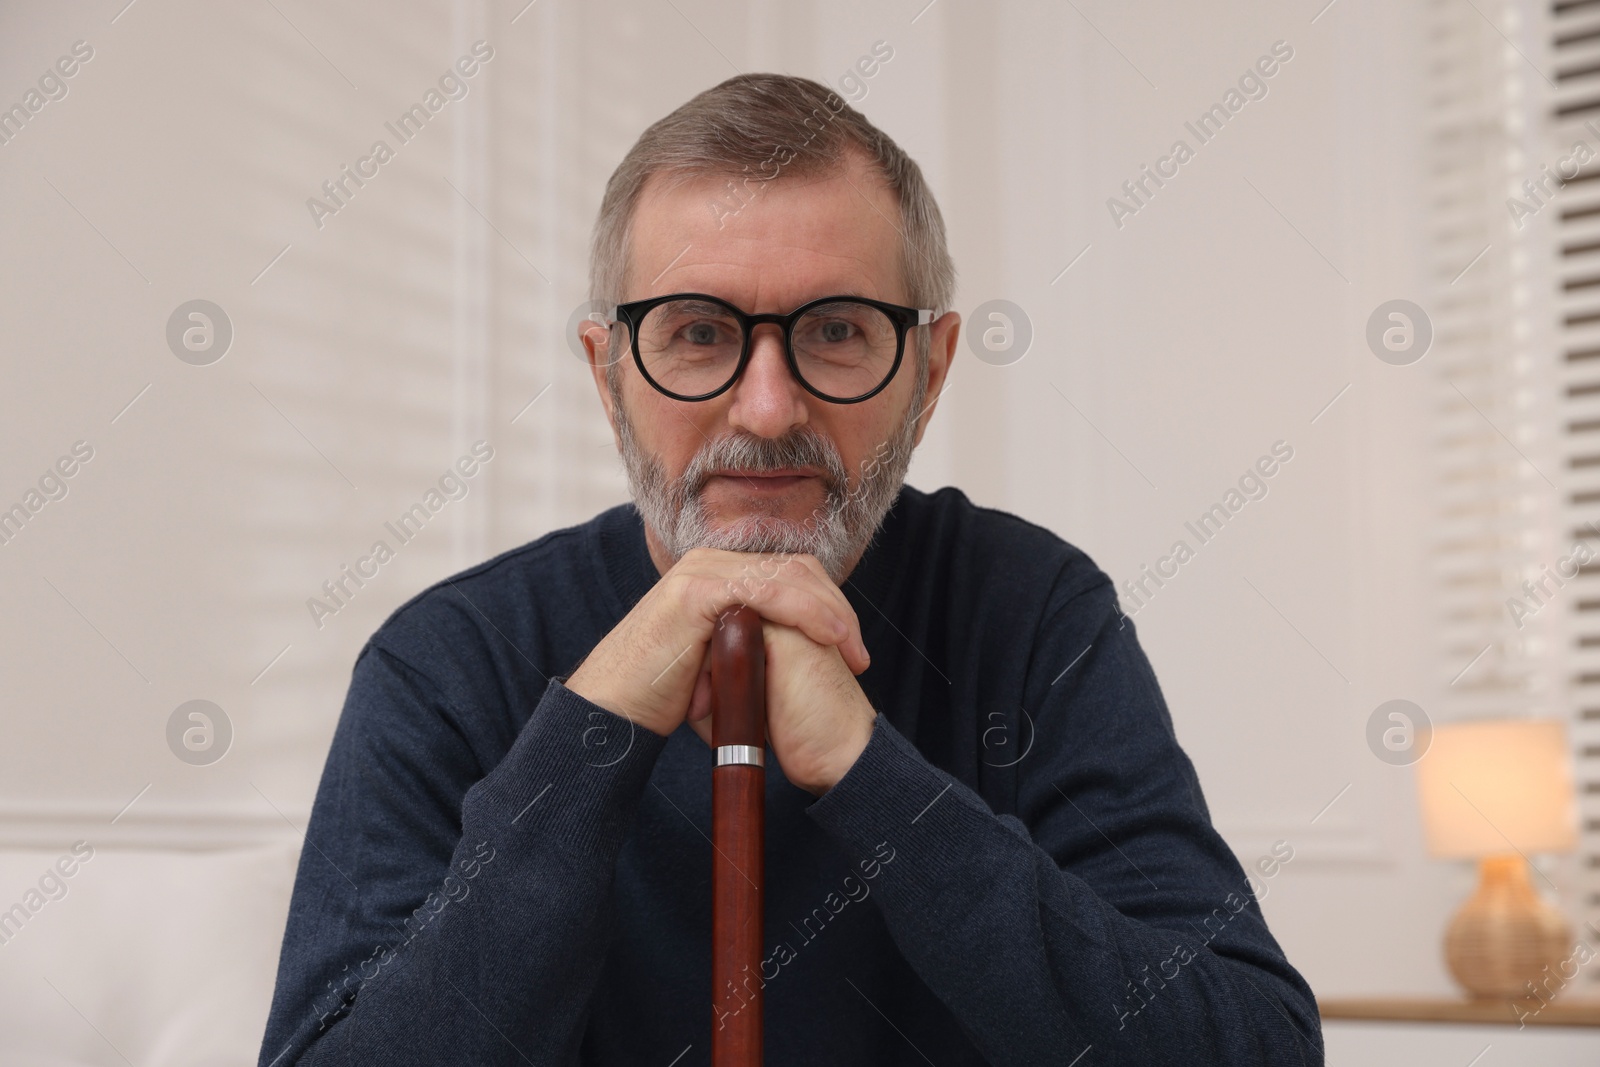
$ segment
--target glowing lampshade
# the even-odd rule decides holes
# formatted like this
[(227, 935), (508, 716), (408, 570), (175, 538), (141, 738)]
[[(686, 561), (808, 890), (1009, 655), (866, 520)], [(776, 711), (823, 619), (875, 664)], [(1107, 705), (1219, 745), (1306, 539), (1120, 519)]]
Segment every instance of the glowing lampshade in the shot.
[(1430, 854), (1436, 858), (1475, 858), (1507, 852), (1571, 852), (1577, 845), (1577, 808), (1563, 722), (1552, 719), (1465, 722), (1433, 726), (1430, 746), (1417, 768), (1423, 818)]

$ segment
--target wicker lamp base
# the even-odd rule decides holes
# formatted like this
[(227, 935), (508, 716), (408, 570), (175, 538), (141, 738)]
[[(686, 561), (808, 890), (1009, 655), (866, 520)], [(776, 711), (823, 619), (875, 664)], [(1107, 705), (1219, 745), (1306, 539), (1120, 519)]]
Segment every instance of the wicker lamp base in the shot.
[[(1450, 922), (1445, 939), (1445, 956), (1451, 974), (1470, 995), (1477, 998), (1522, 998), (1535, 991), (1550, 997), (1562, 984), (1557, 967), (1572, 947), (1571, 927), (1560, 912), (1545, 901), (1532, 886), (1525, 860), (1518, 854), (1484, 857), (1480, 862), (1480, 884)], [(1557, 980), (1552, 988), (1545, 981), (1554, 975)]]

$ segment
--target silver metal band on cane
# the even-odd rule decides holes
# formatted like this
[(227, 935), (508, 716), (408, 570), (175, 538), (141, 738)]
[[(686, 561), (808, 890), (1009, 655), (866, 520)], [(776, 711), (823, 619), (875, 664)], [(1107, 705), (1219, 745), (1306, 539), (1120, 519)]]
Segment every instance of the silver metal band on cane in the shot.
[(716, 766), (721, 766), (733, 764), (749, 765), (764, 767), (764, 749), (760, 747), (744, 745), (724, 745), (716, 748)]

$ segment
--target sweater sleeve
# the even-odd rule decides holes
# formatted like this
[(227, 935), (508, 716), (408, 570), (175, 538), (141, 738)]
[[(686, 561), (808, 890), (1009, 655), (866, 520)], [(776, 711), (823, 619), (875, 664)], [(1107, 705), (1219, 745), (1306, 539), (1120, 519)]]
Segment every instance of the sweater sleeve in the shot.
[(1266, 895), (1266, 874), (1248, 876), (1213, 827), (1191, 762), (1179, 746), (1155, 677), (1107, 581), (1072, 597), (1040, 627), (1027, 686), (1033, 742), (1018, 767), (1018, 815), (997, 815), (976, 792), (934, 766), (880, 713), (867, 747), (843, 778), (805, 810), (855, 861), (888, 855), (875, 896), (899, 950), (991, 1063), (1011, 1065), (1068, 1064), (1092, 1047), (1088, 1062), (1322, 1067), (1321, 1023), (1311, 991), (1268, 932), (1256, 897)]
[(665, 738), (596, 706), (552, 679), (503, 759), (484, 776), (455, 711), (430, 680), (383, 647), (371, 643), (358, 659), (311, 813), (294, 886), (275, 990), (259, 1065), (454, 1064), (575, 1064), (590, 999), (610, 943), (610, 887), (618, 854)]

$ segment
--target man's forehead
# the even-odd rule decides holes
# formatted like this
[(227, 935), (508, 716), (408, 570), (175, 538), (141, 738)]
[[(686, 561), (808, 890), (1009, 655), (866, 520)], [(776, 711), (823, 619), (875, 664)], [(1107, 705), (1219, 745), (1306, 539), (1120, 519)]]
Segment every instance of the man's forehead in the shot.
[(895, 198), (877, 175), (858, 166), (763, 183), (722, 174), (649, 181), (642, 191), (630, 229), (628, 300), (682, 291), (705, 292), (728, 299), (753, 312), (784, 310), (820, 295), (853, 294), (900, 302), (905, 300), (900, 260), (899, 209)]

